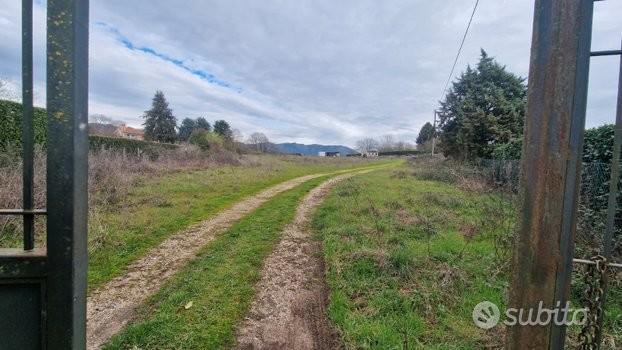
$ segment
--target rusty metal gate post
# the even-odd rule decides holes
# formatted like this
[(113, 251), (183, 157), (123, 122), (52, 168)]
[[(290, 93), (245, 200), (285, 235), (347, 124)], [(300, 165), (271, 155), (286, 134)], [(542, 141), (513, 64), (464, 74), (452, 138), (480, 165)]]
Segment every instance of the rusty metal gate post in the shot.
[[(86, 349), (86, 282), (87, 260), (87, 187), (88, 137), (87, 133), (88, 95), (88, 26), (89, 0), (47, 0), (47, 11), (47, 209), (33, 208), (33, 107), (32, 12), (33, 0), (22, 0), (22, 29), (23, 141), (23, 208), (0, 209), (0, 215), (15, 215), (24, 217), (23, 248), (0, 248), (0, 348), (10, 350), (46, 349), (51, 350)], [(47, 248), (35, 247), (34, 222), (35, 215), (47, 215)]]
[[(528, 98), (521, 174), (523, 206), (519, 224), (520, 228), (513, 259), (513, 273), (511, 282), (509, 308), (537, 310), (541, 301), (542, 307), (550, 309), (564, 307), (569, 296), (581, 166), (581, 159), (586, 106), (590, 53), (593, 0), (536, 0), (528, 88)], [(517, 325), (508, 328), (506, 348), (511, 349), (564, 349), (565, 327), (550, 321), (548, 325), (523, 326)]]

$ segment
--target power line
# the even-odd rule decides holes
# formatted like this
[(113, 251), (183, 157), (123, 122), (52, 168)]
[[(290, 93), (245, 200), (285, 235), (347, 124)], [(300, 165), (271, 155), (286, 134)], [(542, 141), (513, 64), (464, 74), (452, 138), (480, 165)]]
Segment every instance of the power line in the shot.
[[(468, 24), (465, 31), (463, 36), (457, 53), (455, 58), (449, 75), (442, 91), (439, 101), (442, 100), (443, 96), (447, 90), (448, 85), (452, 77), (463, 47), (470, 28), (480, 0), (476, 0), (474, 7), (469, 19)], [(432, 155), (434, 155), (435, 150), (436, 128), (436, 120), (437, 112), (435, 109), (434, 114), (434, 121), (432, 141)]]
[(459, 58), (465, 42), (467, 36), (470, 28), (480, 0), (476, 0), (472, 13), (471, 13), (469, 21), (461, 41), (459, 48), (452, 66), (451, 70), (444, 87), (442, 91), (440, 100), (442, 100), (443, 96), (447, 90), (447, 88), (452, 77)]

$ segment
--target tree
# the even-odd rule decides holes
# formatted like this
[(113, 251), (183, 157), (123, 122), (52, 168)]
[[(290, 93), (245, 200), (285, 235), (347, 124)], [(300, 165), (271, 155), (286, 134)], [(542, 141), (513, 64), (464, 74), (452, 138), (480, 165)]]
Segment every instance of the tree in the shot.
[(400, 140), (395, 143), (394, 150), (397, 150), (401, 151), (406, 150), (410, 150), (414, 149), (414, 146), (408, 142)]
[(207, 131), (211, 131), (211, 126), (208, 121), (204, 118), (203, 117), (199, 117), (196, 121), (195, 126), (197, 129), (202, 129)]
[(393, 136), (394, 135), (383, 135), (380, 139), (379, 143), (379, 147), (378, 147), (380, 151), (389, 151), (394, 150), (395, 146), (395, 140)]
[(233, 133), (230, 126), (226, 121), (222, 120), (217, 120), (214, 124), (214, 132), (219, 135), (227, 142), (228, 142), (232, 141), (233, 137)]
[(256, 132), (249, 136), (248, 143), (254, 147), (256, 151), (262, 152), (266, 152), (269, 150), (270, 146), (270, 142), (266, 135), (262, 133)]
[(356, 142), (356, 147), (359, 152), (364, 153), (368, 152), (372, 150), (377, 150), (378, 148), (378, 143), (375, 139), (371, 138), (365, 138), (360, 140)]
[(197, 127), (197, 123), (195, 120), (188, 118), (184, 118), (186, 119), (183, 119), (181, 124), (179, 128), (178, 137), (180, 141), (188, 141), (189, 138), (192, 133)]
[(496, 145), (509, 142), (522, 134), (526, 100), (526, 87), (524, 83), (524, 79), (508, 72), (482, 49), (480, 60), (475, 69), (468, 67), (461, 75), (441, 102), (441, 107), (439, 111), (440, 123), (440, 139), (444, 155), (460, 159), (490, 158)]
[(233, 129), (232, 132), (233, 138), (236, 143), (242, 143), (244, 139), (244, 135), (242, 133), (239, 129)]
[(424, 124), (419, 133), (416, 140), (417, 145), (421, 145), (428, 141), (432, 139), (434, 135), (434, 128), (432, 124), (428, 122)]
[(143, 116), (145, 120), (145, 137), (149, 140), (172, 143), (176, 141), (177, 136), (175, 131), (176, 125), (176, 118), (173, 116), (172, 111), (169, 107), (164, 95), (163, 92), (158, 90), (155, 94), (152, 101), (152, 108), (146, 112)]
[(89, 122), (101, 124), (109, 124), (118, 126), (119, 125), (123, 124), (123, 122), (118, 120), (116, 120), (103, 114), (92, 114), (88, 116)]

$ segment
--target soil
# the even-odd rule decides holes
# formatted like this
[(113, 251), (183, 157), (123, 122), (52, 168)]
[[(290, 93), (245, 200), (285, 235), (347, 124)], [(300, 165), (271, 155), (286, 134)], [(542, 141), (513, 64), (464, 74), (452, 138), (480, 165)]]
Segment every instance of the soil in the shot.
[(332, 349), (341, 348), (338, 335), (329, 322), (326, 311), (329, 293), (325, 280), (325, 270), (320, 242), (313, 238), (309, 225), (312, 214), (334, 185), (338, 182), (355, 174), (345, 174), (331, 179), (312, 190), (299, 205), (294, 221), (285, 228), (280, 243), (266, 260), (262, 273), (262, 278), (255, 288), (257, 293), (247, 317), (237, 332), (236, 349)]
[[(124, 274), (114, 279), (92, 292), (87, 299), (87, 349), (98, 349), (125, 326), (135, 315), (136, 308), (159, 289), (174, 274), (196, 256), (198, 252), (218, 234), (229, 228), (234, 223), (276, 195), (325, 174), (317, 174), (297, 178), (281, 183), (242, 201), (212, 218), (173, 235), (129, 266)], [(302, 303), (297, 312), (306, 313), (305, 307)]]

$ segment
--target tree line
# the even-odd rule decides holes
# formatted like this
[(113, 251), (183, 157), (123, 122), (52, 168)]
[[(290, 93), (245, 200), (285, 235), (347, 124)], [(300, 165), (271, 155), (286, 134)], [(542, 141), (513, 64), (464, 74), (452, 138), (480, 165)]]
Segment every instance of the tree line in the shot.
[(394, 135), (387, 134), (380, 137), (376, 138), (369, 137), (361, 139), (356, 142), (356, 148), (359, 152), (364, 153), (372, 151), (384, 152), (414, 150), (415, 146), (409, 142), (397, 139)]
[(189, 142), (198, 146), (203, 149), (207, 149), (211, 146), (222, 146), (226, 148), (231, 148), (234, 144), (234, 131), (226, 120), (216, 120), (212, 126), (205, 118), (201, 117), (196, 119), (184, 118), (178, 129), (177, 124), (177, 119), (174, 115), (162, 91), (156, 91), (152, 101), (151, 109), (145, 112), (143, 116), (144, 120), (144, 131), (146, 140), (168, 143), (183, 142)]

